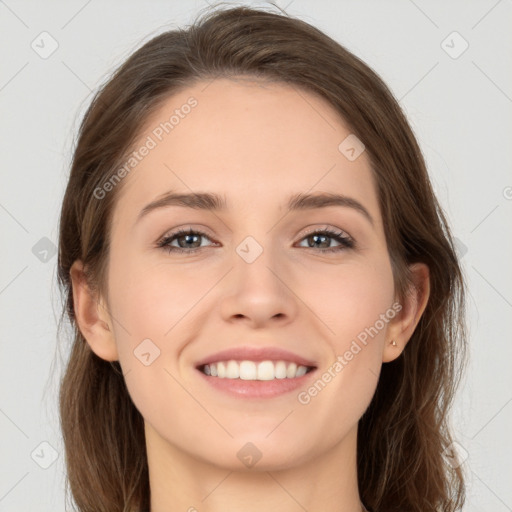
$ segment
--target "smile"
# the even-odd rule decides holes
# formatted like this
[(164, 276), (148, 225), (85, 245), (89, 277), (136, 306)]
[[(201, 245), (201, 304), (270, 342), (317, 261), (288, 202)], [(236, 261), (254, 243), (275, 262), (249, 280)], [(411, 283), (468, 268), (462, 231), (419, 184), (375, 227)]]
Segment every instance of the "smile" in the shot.
[(257, 362), (248, 360), (239, 361), (233, 360), (230, 360), (202, 365), (199, 369), (206, 375), (219, 378), (248, 380), (257, 381), (268, 381), (276, 379), (291, 379), (301, 377), (310, 371), (314, 369), (314, 367), (299, 365), (295, 363), (281, 360), (277, 361), (267, 360)]

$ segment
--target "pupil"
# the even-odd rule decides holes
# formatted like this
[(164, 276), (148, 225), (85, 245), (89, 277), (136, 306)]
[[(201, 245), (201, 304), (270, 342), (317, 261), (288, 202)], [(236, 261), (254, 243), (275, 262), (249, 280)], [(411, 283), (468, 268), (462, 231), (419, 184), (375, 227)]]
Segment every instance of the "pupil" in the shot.
[(184, 234), (185, 242), (185, 247), (187, 243), (187, 242), (191, 242), (194, 241), (189, 239), (191, 238), (197, 238), (197, 235), (190, 234), (186, 234), (185, 236)]
[(319, 238), (324, 238), (325, 240), (326, 236), (327, 235), (320, 235), (316, 234), (318, 235), (313, 235), (309, 238), (314, 240), (313, 244), (314, 243), (317, 242)]

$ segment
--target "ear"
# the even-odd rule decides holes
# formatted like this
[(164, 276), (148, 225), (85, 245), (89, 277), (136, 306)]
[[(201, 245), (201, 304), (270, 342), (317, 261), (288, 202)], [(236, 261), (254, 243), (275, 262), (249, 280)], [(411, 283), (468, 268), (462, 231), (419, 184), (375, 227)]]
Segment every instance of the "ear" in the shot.
[(96, 293), (91, 290), (86, 277), (83, 264), (80, 260), (76, 260), (73, 264), (70, 270), (73, 294), (74, 311), (77, 324), (80, 331), (86, 340), (93, 352), (101, 358), (107, 361), (114, 361), (118, 360), (118, 356), (117, 349), (113, 332), (113, 325), (105, 301)]
[[(412, 283), (403, 301), (402, 308), (396, 316), (390, 321), (388, 325), (386, 342), (383, 353), (383, 362), (389, 362), (394, 360), (401, 354), (412, 335), (424, 311), (427, 304), (430, 292), (430, 284), (429, 269), (427, 265), (423, 263), (417, 263), (409, 266), (411, 273)], [(397, 346), (392, 345), (393, 339)]]

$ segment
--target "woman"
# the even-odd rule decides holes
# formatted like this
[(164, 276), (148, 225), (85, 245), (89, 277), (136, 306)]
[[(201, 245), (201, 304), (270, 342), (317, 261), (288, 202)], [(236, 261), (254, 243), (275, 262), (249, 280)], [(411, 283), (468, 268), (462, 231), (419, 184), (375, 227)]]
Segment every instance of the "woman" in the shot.
[(379, 77), (364, 63), (320, 31), (297, 19), (245, 7), (209, 13), (187, 30), (170, 31), (155, 37), (132, 55), (96, 95), (82, 122), (61, 214), (59, 275), (76, 335), (59, 397), (70, 490), (79, 510), (129, 511), (320, 510), (325, 511), (459, 511), (464, 501), (464, 478), (459, 464), (448, 464), (442, 453), (452, 449), (448, 413), (464, 363), (463, 282), (447, 222), (434, 195), (419, 146), (397, 102)]

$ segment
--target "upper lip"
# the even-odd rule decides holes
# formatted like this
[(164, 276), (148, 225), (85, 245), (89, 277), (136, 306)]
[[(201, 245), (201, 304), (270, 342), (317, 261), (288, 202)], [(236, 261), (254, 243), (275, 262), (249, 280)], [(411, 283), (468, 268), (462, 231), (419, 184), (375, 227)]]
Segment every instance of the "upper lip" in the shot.
[(215, 363), (221, 361), (236, 360), (240, 361), (244, 360), (257, 361), (271, 360), (276, 361), (283, 360), (289, 362), (293, 362), (299, 365), (311, 367), (316, 367), (314, 362), (287, 350), (277, 347), (247, 347), (236, 347), (218, 352), (205, 357), (196, 363), (196, 368), (211, 363)]

